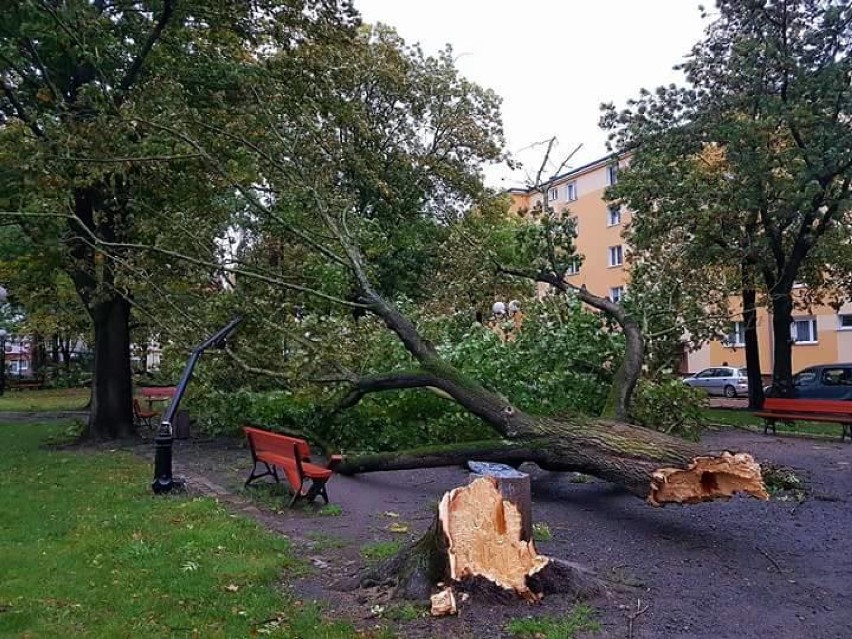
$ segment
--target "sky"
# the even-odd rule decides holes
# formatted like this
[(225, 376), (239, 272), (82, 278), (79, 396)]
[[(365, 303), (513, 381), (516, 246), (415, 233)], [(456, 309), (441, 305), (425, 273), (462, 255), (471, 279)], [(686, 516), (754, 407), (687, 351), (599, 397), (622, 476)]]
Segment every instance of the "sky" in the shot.
[(419, 42), (427, 53), (434, 53), (449, 43), (457, 56), (457, 67), (469, 79), (498, 93), (503, 99), (503, 117), (508, 151), (526, 167), (514, 173), (504, 166), (486, 169), (486, 180), (491, 186), (505, 188), (524, 186), (525, 175), (536, 170), (544, 155), (544, 146), (535, 144), (556, 136), (558, 144), (556, 156), (562, 158), (581, 143), (583, 148), (573, 157), (570, 166), (578, 166), (606, 155), (606, 133), (598, 128), (601, 102), (613, 102), (620, 107), (641, 89), (681, 81), (682, 73), (672, 70), (702, 36), (707, 23), (701, 19), (697, 0), (526, 0), (522, 2), (502, 0), (354, 0), (366, 22), (391, 24), (407, 42)]

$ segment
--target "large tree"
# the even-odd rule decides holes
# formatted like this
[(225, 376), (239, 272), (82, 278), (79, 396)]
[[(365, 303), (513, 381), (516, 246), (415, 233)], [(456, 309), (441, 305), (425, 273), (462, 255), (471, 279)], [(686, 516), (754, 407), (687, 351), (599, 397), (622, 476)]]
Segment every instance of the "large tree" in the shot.
[[(425, 224), (448, 225), (479, 187), (479, 164), (501, 158), (499, 110), (496, 97), (459, 77), (449, 52), (427, 58), (418, 49), (405, 47), (392, 33), (378, 28), (341, 47), (305, 47), (301, 57), (278, 58), (264, 65), (256, 96), (216, 141), (199, 138), (196, 124), (172, 118), (146, 121), (147, 126), (170, 132), (186, 152), (196, 152), (242, 194), (247, 211), (233, 221), (254, 243), (220, 267), (239, 287), (252, 280), (261, 293), (298, 306), (299, 317), (339, 317), (341, 308), (371, 315), (385, 325), (408, 352), (407, 364), (373, 372), (345, 366), (334, 355), (334, 330), (343, 330), (338, 322), (313, 322), (309, 331), (303, 318), (288, 323), (295, 341), (290, 357), (307, 342), (325, 336), (326, 348), (313, 350), (308, 371), (317, 377), (324, 362), (327, 381), (342, 391), (337, 409), (349, 408), (371, 393), (425, 388), (452, 400), (493, 428), (498, 440), (433, 454), (392, 454), (350, 460), (341, 470), (351, 472), (448, 464), (471, 458), (537, 463), (545, 469), (583, 471), (617, 483), (652, 503), (687, 502), (718, 498), (743, 490), (764, 496), (758, 468), (749, 455), (707, 454), (691, 443), (628, 424), (574, 413), (547, 418), (520, 410), (510, 400), (454, 368), (394, 300), (418, 283), (386, 280), (386, 257), (394, 236)], [(311, 101), (291, 109), (289, 89), (302, 82), (314, 89)], [(257, 172), (247, 183), (239, 180), (246, 164), (230, 162), (232, 155), (250, 159)], [(153, 253), (190, 261), (201, 261), (190, 253), (147, 247)], [(146, 249), (136, 244), (98, 240), (103, 250)], [(274, 247), (277, 258), (268, 261), (269, 252), (250, 248)], [(357, 322), (345, 330), (358, 331)]]
[(151, 117), (194, 117), (200, 120), (228, 117), (224, 106), (234, 95), (240, 68), (268, 50), (287, 52), (314, 38), (345, 39), (356, 19), (347, 1), (288, 2), (272, 0), (234, 1), (122, 0), (107, 2), (100, 0), (17, 0), (7, 3), (0, 17), (0, 116), (3, 178), (16, 186), (4, 194), (5, 212), (36, 242), (42, 242), (51, 253), (62, 246), (62, 263), (92, 321), (95, 353), (92, 408), (86, 435), (91, 438), (121, 437), (132, 433), (130, 350), (130, 322), (135, 282), (151, 275), (148, 267), (163, 266), (162, 261), (139, 266), (130, 250), (103, 251), (98, 242), (170, 244), (181, 224), (191, 226), (212, 258), (218, 215), (196, 215), (190, 224), (184, 211), (197, 211), (221, 188), (193, 155), (176, 151), (174, 140), (139, 123)]
[[(730, 267), (741, 270), (747, 325), (753, 325), (753, 310), (759, 282), (773, 316), (773, 380), (780, 394), (789, 394), (792, 384), (790, 327), (794, 305), (793, 286), (810, 274), (819, 273), (832, 253), (825, 245), (833, 238), (848, 237), (852, 172), (852, 6), (839, 0), (718, 0), (716, 17), (683, 66), (688, 85), (661, 87), (652, 93), (645, 91), (621, 113), (610, 106), (602, 122), (612, 130), (616, 148), (633, 151), (630, 173), (635, 177), (623, 180), (615, 194), (635, 210), (639, 219), (659, 220), (660, 226), (677, 230), (681, 242), (692, 242), (709, 252), (707, 265), (719, 264), (724, 256)], [(716, 187), (689, 191), (685, 182), (707, 175), (700, 160), (709, 150), (720, 156), (719, 170), (711, 172)], [(818, 251), (821, 265), (811, 263)], [(659, 241), (671, 241), (670, 230)]]

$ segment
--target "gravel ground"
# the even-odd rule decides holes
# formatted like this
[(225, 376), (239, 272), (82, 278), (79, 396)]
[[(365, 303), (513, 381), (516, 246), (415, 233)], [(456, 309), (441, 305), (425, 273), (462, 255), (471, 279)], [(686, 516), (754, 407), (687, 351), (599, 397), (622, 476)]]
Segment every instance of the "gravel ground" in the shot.
[[(792, 467), (807, 482), (808, 496), (801, 502), (788, 493), (766, 502), (743, 498), (685, 507), (653, 508), (607, 483), (568, 474), (553, 474), (523, 467), (533, 473), (533, 520), (547, 523), (554, 537), (537, 545), (541, 553), (585, 564), (613, 583), (613, 595), (590, 602), (597, 609), (603, 637), (631, 637), (629, 617), (637, 606), (645, 611), (633, 620), (632, 638), (781, 639), (852, 638), (852, 609), (849, 605), (852, 560), (846, 540), (852, 525), (852, 443), (769, 436), (733, 430), (708, 433), (703, 441), (708, 448), (751, 451), (760, 461)], [(447, 490), (467, 482), (467, 471), (453, 468), (375, 473), (352, 478), (337, 476), (329, 483), (330, 498), (343, 509), (338, 516), (322, 516), (311, 510), (287, 510), (247, 499), (240, 486), (251, 465), (248, 451), (235, 440), (177, 442), (174, 463), (196, 489), (215, 493), (224, 501), (293, 539), (299, 553), (316, 568), (293, 586), (298, 597), (324, 601), (332, 613), (352, 618), (363, 628), (386, 622), (370, 615), (375, 601), (361, 592), (339, 589), (362, 568), (361, 546), (379, 541), (412, 539), (429, 527), (438, 498)], [(503, 637), (508, 619), (529, 615), (560, 615), (574, 603), (553, 595), (539, 605), (490, 606), (469, 602), (458, 617), (445, 619), (421, 618), (396, 625), (400, 637)], [(402, 535), (388, 530), (391, 523), (404, 523), (410, 531)], [(138, 448), (140, 454), (153, 455), (149, 444)]]

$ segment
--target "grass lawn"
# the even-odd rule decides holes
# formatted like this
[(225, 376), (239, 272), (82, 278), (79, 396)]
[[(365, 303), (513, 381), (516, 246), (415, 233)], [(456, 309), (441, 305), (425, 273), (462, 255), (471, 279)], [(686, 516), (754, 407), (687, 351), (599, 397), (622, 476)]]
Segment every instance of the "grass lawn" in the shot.
[[(764, 425), (763, 418), (755, 417), (751, 412), (744, 410), (720, 409), (709, 408), (704, 411), (705, 416), (710, 423), (741, 427), (763, 432)], [(776, 427), (778, 433), (793, 433), (813, 435), (822, 435), (839, 438), (843, 428), (840, 424), (813, 422), (799, 422), (789, 425), (782, 422), (777, 422)]]
[(287, 539), (263, 531), (255, 522), (230, 514), (211, 499), (180, 496), (152, 497), (149, 488), (151, 469), (149, 464), (123, 451), (62, 451), (39, 448), (45, 438), (62, 433), (68, 424), (0, 424), (0, 637), (246, 637), (260, 635), (298, 639), (357, 637), (349, 623), (325, 623), (315, 608), (296, 604), (281, 587), (289, 574), (305, 569), (293, 559)]
[(0, 411), (18, 412), (80, 410), (84, 408), (89, 399), (90, 392), (88, 388), (74, 388), (72, 389), (61, 389), (6, 391), (0, 398)]

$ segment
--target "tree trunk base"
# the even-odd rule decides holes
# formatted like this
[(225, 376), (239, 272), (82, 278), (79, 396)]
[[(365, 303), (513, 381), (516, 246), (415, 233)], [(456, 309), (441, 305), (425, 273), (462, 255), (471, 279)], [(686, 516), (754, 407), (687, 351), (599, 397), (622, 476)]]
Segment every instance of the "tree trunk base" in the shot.
[(485, 476), (466, 486), (446, 493), (439, 506), (437, 518), (423, 537), (365, 574), (361, 581), (362, 588), (375, 587), (385, 590), (390, 597), (420, 600), (432, 599), (434, 615), (454, 614), (458, 600), (472, 597), (481, 602), (494, 603), (507, 603), (521, 599), (533, 603), (550, 594), (567, 594), (576, 598), (587, 598), (607, 591), (602, 581), (580, 566), (538, 555), (532, 541), (523, 540), (521, 515), (511, 502), (504, 500), (494, 479)]

